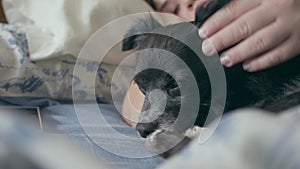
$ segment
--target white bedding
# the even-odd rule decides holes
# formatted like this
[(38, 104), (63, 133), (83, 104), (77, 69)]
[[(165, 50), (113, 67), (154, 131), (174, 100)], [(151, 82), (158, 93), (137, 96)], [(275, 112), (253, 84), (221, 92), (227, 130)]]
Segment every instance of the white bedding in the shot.
[[(72, 100), (72, 94), (78, 95), (77, 99), (88, 100), (97, 98), (106, 102), (111, 102), (110, 90), (114, 90), (118, 96), (120, 102), (126, 91), (124, 84), (111, 84), (111, 79), (113, 75), (118, 79), (124, 79), (126, 82), (126, 73), (132, 69), (129, 67), (122, 67), (123, 70), (121, 74), (114, 74), (115, 66), (110, 64), (105, 61), (114, 62), (114, 57), (120, 57), (121, 53), (121, 46), (112, 49), (115, 51), (110, 51), (112, 57), (108, 56), (106, 58), (98, 69), (99, 64), (92, 59), (88, 60), (84, 59), (76, 60), (81, 49), (90, 36), (97, 30), (109, 22), (125, 15), (140, 12), (149, 12), (151, 9), (146, 3), (140, 0), (42, 0), (2, 0), (3, 7), (9, 24), (1, 24), (0, 27), (0, 95), (7, 97), (29, 97), (48, 98), (60, 100)], [(77, 60), (85, 76), (79, 77), (73, 77), (73, 70)], [(92, 76), (96, 71), (95, 84), (93, 84), (84, 77)], [(103, 47), (109, 39), (103, 39), (103, 43), (96, 44)], [(113, 36), (115, 30), (111, 30), (106, 34)], [(74, 93), (72, 93), (72, 84), (73, 88)]]
[(186, 149), (181, 153), (160, 166), (159, 169), (180, 169), (184, 168), (191, 169), (197, 169), (201, 168), (206, 169), (287, 169), (296, 169), (300, 168), (300, 129), (299, 131), (300, 125), (300, 106), (284, 112), (280, 115), (269, 114), (258, 110), (239, 110), (224, 117), (214, 134), (206, 143), (201, 144), (196, 140)]
[[(20, 0), (3, 0), (3, 7), (9, 24), (22, 26), (22, 30), (27, 33), (27, 37), (31, 60), (38, 60), (61, 56), (67, 54), (77, 57), (83, 45), (94, 32), (106, 24), (120, 17), (135, 13), (152, 11), (151, 9), (143, 0)], [(113, 37), (115, 33), (113, 29), (106, 33)], [(121, 49), (119, 47), (116, 51), (120, 53)], [(110, 39), (105, 39), (103, 43)]]

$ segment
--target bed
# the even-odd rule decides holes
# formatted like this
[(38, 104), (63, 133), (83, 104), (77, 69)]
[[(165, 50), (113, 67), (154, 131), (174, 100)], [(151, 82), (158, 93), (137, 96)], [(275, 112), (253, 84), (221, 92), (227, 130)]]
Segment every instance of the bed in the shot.
[[(39, 107), (43, 124), (43, 132), (53, 136), (62, 135), (68, 139), (68, 143), (74, 145), (85, 153), (89, 154), (113, 168), (122, 169), (149, 169), (156, 168), (165, 169), (194, 168), (277, 168), (300, 168), (299, 160), (300, 156), (300, 132), (299, 127), (300, 109), (297, 107), (287, 111), (281, 115), (262, 113), (258, 110), (240, 110), (225, 117), (210, 140), (204, 144), (199, 144), (198, 140), (193, 141), (184, 151), (168, 160), (163, 159), (159, 156), (151, 153), (145, 148), (142, 140), (134, 129), (130, 127), (123, 121), (119, 111), (121, 104), (112, 105), (112, 98), (110, 94), (111, 86), (118, 93), (119, 103), (121, 103), (125, 94), (126, 88), (123, 84), (111, 84), (112, 74), (116, 68), (115, 64), (116, 60), (109, 58), (99, 67), (95, 61), (88, 59), (79, 59), (80, 65), (87, 72), (98, 72), (94, 84), (77, 77), (77, 81), (71, 81), (75, 78), (73, 72), (81, 46), (96, 29), (108, 22), (116, 18), (127, 14), (151, 10), (144, 2), (137, 0), (131, 2), (116, 0), (78, 0), (76, 4), (73, 0), (55, 0), (51, 1), (29, 0), (2, 0), (6, 15), (9, 24), (0, 23), (0, 83), (1, 105), (22, 107), (24, 106)], [(84, 120), (98, 119), (98, 115), (102, 117), (102, 122), (95, 125), (83, 125)], [(124, 78), (132, 67), (122, 67), (124, 74), (119, 74), (117, 78)], [(72, 101), (74, 95), (81, 100), (81, 104), (74, 105)], [(93, 90), (96, 84), (96, 96), (81, 88)], [(83, 20), (92, 20), (97, 25), (84, 24)], [(5, 22), (6, 20), (1, 10), (0, 13), (0, 21)], [(111, 129), (118, 132), (121, 137), (117, 137), (113, 134)], [(83, 114), (87, 118), (80, 119), (77, 114)], [(79, 23), (75, 28), (70, 26), (73, 22)], [(90, 103), (96, 98), (97, 106)], [(47, 6), (47, 8), (36, 8), (36, 6)], [(1, 153), (1, 135), (0, 131), (0, 155)], [(111, 53), (113, 55), (121, 51), (115, 51)], [(80, 13), (85, 16), (79, 18)], [(80, 39), (76, 36), (80, 32)], [(100, 115), (98, 108), (102, 109)], [(72, 17), (75, 12), (76, 18)]]

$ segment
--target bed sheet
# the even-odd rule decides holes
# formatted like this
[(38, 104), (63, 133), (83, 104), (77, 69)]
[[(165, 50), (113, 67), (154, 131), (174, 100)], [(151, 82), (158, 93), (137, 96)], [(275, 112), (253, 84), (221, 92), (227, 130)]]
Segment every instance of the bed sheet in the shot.
[(159, 169), (180, 169), (184, 168), (195, 169), (201, 168), (216, 169), (220, 168), (225, 169), (255, 169), (293, 169), (300, 168), (300, 122), (300, 106), (299, 106), (283, 112), (279, 115), (275, 115), (267, 112), (263, 112), (260, 110), (239, 110), (229, 115), (225, 116), (212, 137), (205, 144), (200, 144), (197, 139), (186, 149), (184, 151), (160, 166)]

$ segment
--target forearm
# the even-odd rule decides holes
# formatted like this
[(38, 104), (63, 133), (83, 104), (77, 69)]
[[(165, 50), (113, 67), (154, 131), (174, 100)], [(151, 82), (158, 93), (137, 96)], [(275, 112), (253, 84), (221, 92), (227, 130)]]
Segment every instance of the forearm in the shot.
[(123, 105), (122, 113), (124, 121), (130, 125), (130, 126), (135, 127), (138, 121), (138, 118), (143, 106), (145, 97), (143, 93), (141, 93), (141, 92), (136, 84), (132, 83), (129, 88), (126, 95), (124, 100)]

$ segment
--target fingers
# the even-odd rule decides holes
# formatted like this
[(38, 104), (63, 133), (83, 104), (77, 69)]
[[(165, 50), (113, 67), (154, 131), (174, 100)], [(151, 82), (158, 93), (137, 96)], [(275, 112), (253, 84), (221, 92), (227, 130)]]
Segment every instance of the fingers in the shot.
[(268, 68), (270, 67), (286, 61), (300, 53), (300, 21), (300, 15), (299, 11), (300, 7), (300, 3), (294, 0), (288, 1), (280, 0), (270, 1), (254, 0), (250, 1), (246, 0), (234, 0), (230, 3), (221, 9), (206, 21), (199, 31), (199, 35), (203, 38), (209, 37), (202, 44), (202, 50), (205, 55), (209, 56), (213, 55), (217, 52), (227, 50), (223, 52), (220, 59), (222, 64), (228, 67), (230, 67), (238, 63), (244, 62), (243, 66), (245, 70), (252, 72)]
[(259, 6), (260, 2), (259, 0), (233, 0), (223, 8), (221, 9), (208, 19), (202, 26), (199, 31), (200, 38), (204, 38), (208, 37), (227, 25), (248, 11), (258, 6)]
[(205, 55), (210, 56), (216, 53), (212, 52), (214, 51), (209, 50), (209, 47), (207, 47), (207, 41), (209, 40), (214, 47), (216, 52), (217, 51), (221, 51), (224, 49), (234, 45), (247, 37), (251, 35), (258, 30), (275, 21), (275, 17), (272, 16), (274, 15), (264, 15), (265, 13), (264, 9), (258, 7), (257, 9), (253, 9), (237, 20), (233, 22), (220, 31), (215, 34), (205, 41), (203, 42), (202, 49)]
[(221, 60), (222, 64), (228, 67), (230, 67), (245, 60), (252, 58), (252, 57), (260, 55), (280, 44), (287, 39), (290, 35), (289, 31), (278, 26), (277, 22), (273, 22), (273, 23), (260, 30), (239, 44), (224, 52), (221, 56)]
[(297, 44), (297, 42), (296, 38), (290, 38), (278, 46), (267, 53), (247, 61), (243, 64), (243, 67), (246, 71), (253, 72), (265, 69), (277, 65), (286, 61), (294, 57), (298, 54), (299, 46), (295, 45)]

